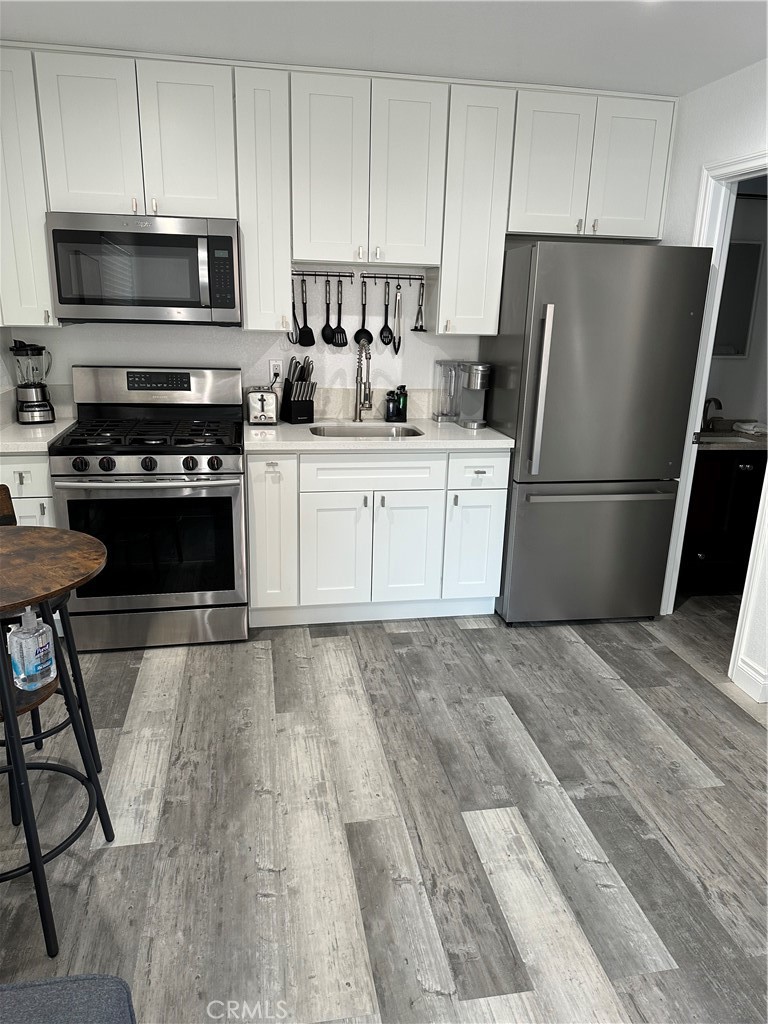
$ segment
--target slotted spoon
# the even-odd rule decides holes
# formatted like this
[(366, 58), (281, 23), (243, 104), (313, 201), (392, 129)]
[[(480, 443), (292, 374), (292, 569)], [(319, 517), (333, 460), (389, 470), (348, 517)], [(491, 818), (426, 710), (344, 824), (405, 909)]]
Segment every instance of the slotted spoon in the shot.
[(360, 329), (354, 334), (354, 340), (358, 345), (365, 341), (370, 346), (373, 341), (373, 337), (370, 331), (366, 329), (365, 323), (366, 321), (367, 288), (366, 281), (362, 280), (362, 321)]
[(384, 295), (384, 324), (380, 332), (380, 338), (383, 344), (388, 346), (393, 342), (393, 333), (388, 324), (388, 318), (390, 295), (390, 284), (388, 279), (385, 284)]
[(348, 345), (347, 335), (341, 324), (342, 312), (342, 281), (339, 277), (337, 289), (338, 311), (338, 321), (335, 329), (332, 343), (334, 347), (344, 347)]
[(334, 330), (330, 322), (331, 287), (329, 279), (326, 279), (325, 284), (326, 321), (321, 330), (321, 336), (324, 342), (329, 345), (333, 344), (334, 334)]

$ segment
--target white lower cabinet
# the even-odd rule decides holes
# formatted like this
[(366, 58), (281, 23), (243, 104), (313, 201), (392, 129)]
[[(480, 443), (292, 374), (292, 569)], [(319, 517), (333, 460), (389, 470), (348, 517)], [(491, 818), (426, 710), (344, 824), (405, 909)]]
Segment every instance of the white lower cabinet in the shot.
[(400, 491), (374, 492), (373, 566), (372, 598), (374, 602), (436, 599), (440, 598), (441, 584), (444, 520), (444, 495), (442, 491)]
[(300, 497), (300, 592), (302, 605), (343, 604), (371, 602), (373, 492), (321, 492), (303, 493)]
[(495, 597), (499, 594), (507, 498), (507, 490), (457, 490), (448, 492), (446, 514), (442, 593), (443, 598)]
[(23, 527), (38, 526), (51, 527), (55, 525), (53, 514), (53, 499), (49, 496), (38, 498), (17, 498), (13, 499), (14, 510), (18, 525)]
[(53, 507), (52, 488), (47, 454), (33, 454), (4, 456), (0, 462), (0, 483), (9, 488), (15, 515), (19, 526), (55, 526)]
[(249, 540), (249, 573), (250, 607), (257, 608), (295, 607), (298, 603), (298, 459), (297, 455), (265, 456), (248, 456), (247, 467)]

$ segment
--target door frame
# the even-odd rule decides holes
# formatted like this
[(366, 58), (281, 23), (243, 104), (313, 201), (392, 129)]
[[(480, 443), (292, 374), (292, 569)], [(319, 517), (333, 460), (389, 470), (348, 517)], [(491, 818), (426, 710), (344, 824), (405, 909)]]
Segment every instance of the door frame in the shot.
[(673, 613), (681, 560), (683, 543), (698, 446), (692, 439), (700, 426), (709, 378), (722, 289), (725, 272), (738, 184), (742, 180), (768, 172), (768, 149), (731, 160), (703, 166), (693, 240), (693, 246), (711, 246), (713, 250), (709, 284), (705, 307), (686, 436), (689, 440), (684, 449), (660, 614), (667, 615)]

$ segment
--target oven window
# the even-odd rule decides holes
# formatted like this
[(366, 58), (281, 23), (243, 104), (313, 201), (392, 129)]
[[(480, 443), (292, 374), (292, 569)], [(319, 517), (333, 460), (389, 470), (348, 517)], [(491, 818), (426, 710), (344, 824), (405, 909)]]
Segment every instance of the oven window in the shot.
[(110, 597), (147, 594), (177, 594), (234, 590), (235, 572), (232, 499), (225, 497), (155, 497), (130, 499), (67, 500), (69, 528), (99, 538), (107, 549), (107, 564), (98, 576), (77, 590), (77, 597)]
[(198, 261), (198, 240), (196, 236), (150, 235), (130, 233), (54, 230), (53, 239), (60, 302), (68, 304), (122, 306), (173, 306), (197, 308), (201, 306)]

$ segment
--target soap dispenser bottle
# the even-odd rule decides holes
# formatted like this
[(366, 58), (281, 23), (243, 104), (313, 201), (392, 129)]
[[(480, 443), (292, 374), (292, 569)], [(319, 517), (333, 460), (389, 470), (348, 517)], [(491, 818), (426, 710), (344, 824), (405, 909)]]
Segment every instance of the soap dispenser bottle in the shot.
[(35, 690), (54, 679), (56, 672), (52, 629), (36, 617), (36, 613), (28, 606), (21, 616), (21, 624), (12, 629), (8, 638), (8, 648), (11, 658), (14, 685), (23, 690)]

